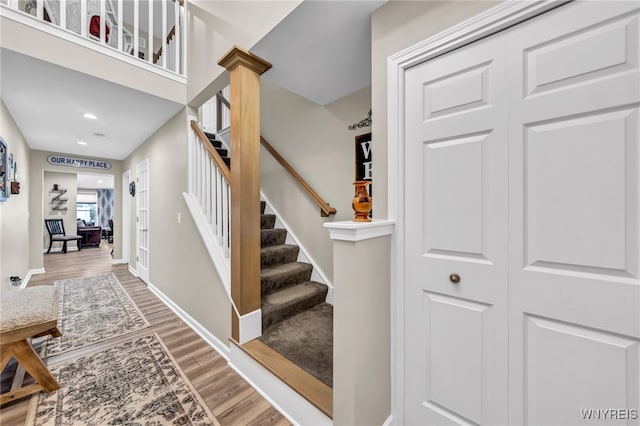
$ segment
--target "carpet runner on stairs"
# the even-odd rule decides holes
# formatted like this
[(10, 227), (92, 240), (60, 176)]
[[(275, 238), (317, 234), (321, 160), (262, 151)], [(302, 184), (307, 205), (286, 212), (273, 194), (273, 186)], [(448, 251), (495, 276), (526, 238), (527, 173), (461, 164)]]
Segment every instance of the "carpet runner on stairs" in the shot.
[[(325, 302), (329, 288), (324, 284), (310, 280), (314, 268), (311, 264), (297, 261), (299, 250), (298, 246), (285, 243), (287, 235), (286, 229), (275, 228), (276, 216), (271, 214), (265, 214), (265, 204), (262, 200), (260, 204), (261, 220), (261, 294), (262, 324), (263, 334), (259, 340), (331, 388), (333, 381), (333, 306)], [(231, 162), (228, 152), (214, 134), (204, 133), (229, 168)]]
[(261, 278), (263, 334), (259, 340), (302, 368), (322, 382), (331, 387), (333, 376), (333, 306), (325, 303), (328, 287), (324, 284), (310, 280), (313, 269), (311, 264), (297, 261), (299, 246), (284, 243), (288, 232), (284, 229), (274, 228), (276, 215), (264, 214), (265, 203), (261, 201)]
[(221, 141), (216, 139), (215, 134), (207, 133), (209, 132), (204, 132), (205, 135), (209, 140), (211, 144), (217, 152), (228, 167), (230, 167), (230, 157), (228, 152), (226, 148), (224, 148)]

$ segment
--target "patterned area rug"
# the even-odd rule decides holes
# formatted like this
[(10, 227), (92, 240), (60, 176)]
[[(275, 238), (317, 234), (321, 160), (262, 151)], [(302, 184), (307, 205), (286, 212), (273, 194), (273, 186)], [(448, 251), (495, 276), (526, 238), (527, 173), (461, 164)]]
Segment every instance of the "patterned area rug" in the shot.
[(113, 273), (58, 281), (54, 284), (59, 290), (58, 328), (62, 333), (62, 338), (47, 338), (41, 357), (48, 357), (76, 349), (145, 328), (150, 325), (135, 305)]
[(165, 425), (220, 425), (183, 373), (157, 334), (137, 338), (95, 353), (48, 367), (61, 386), (60, 390), (47, 394), (38, 394), (32, 398), (26, 425)]

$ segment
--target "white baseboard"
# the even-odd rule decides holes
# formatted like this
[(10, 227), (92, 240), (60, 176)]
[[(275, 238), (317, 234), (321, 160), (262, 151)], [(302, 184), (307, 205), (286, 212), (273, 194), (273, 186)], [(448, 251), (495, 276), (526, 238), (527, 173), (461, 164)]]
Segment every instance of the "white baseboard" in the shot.
[(137, 270), (135, 269), (130, 265), (129, 265), (128, 269), (130, 273), (136, 277), (138, 277)]
[(216, 337), (185, 311), (176, 304), (167, 296), (158, 289), (152, 284), (148, 282), (148, 288), (192, 329), (226, 360), (229, 361), (229, 347), (223, 344), (221, 340)]
[(112, 259), (112, 264), (127, 264), (128, 262), (127, 260), (123, 259)]
[(41, 274), (45, 273), (45, 269), (43, 268), (36, 268), (38, 269), (33, 269), (29, 270), (27, 274), (23, 280), (22, 281), (20, 288), (25, 288), (27, 285), (31, 277), (36, 274)]
[(333, 425), (333, 421), (287, 385), (254, 360), (241, 349), (232, 343), (231, 347), (229, 365), (276, 409), (294, 425), (311, 425), (318, 426)]

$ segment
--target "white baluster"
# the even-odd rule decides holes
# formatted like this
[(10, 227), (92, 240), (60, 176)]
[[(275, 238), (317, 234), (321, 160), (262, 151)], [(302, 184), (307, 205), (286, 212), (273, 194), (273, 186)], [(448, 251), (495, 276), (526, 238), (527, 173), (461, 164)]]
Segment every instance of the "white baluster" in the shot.
[(117, 39), (117, 47), (119, 51), (123, 51), (123, 23), (124, 7), (123, 0), (118, 0), (117, 3), (118, 12), (117, 15), (117, 26), (118, 30)]
[(105, 0), (101, 0), (100, 3), (100, 42), (102, 43), (106, 43), (106, 4)]
[(43, 19), (44, 17), (44, 5), (43, 0), (37, 0), (36, 3), (36, 17), (39, 19)]
[(153, 37), (154, 31), (153, 22), (154, 18), (153, 13), (153, 0), (148, 0), (149, 8), (149, 15), (148, 38), (148, 50), (147, 48), (148, 56), (148, 62), (153, 63), (154, 50)]
[(230, 257), (231, 240), (230, 236), (231, 224), (231, 218), (230, 209), (231, 204), (230, 200), (231, 196), (231, 190), (229, 185), (227, 183), (226, 188), (226, 198), (225, 196), (226, 202), (225, 210), (227, 219), (227, 228), (226, 234), (227, 232), (226, 245), (226, 253), (227, 257)]
[(60, 28), (66, 29), (66, 23), (67, 13), (66, 0), (60, 0), (60, 24), (59, 22)]
[(214, 235), (216, 234), (216, 230), (217, 198), (217, 194), (219, 193), (218, 182), (218, 170), (214, 163), (212, 170), (211, 177), (211, 198), (212, 204), (210, 226), (211, 224), (211, 229)]
[(88, 27), (87, 22), (87, 5), (86, 1), (81, 0), (80, 3), (80, 32), (81, 36), (86, 38), (87, 36), (87, 31)]
[(196, 131), (192, 130), (189, 135), (188, 148), (188, 154), (187, 152), (188, 160), (188, 190), (189, 194), (193, 194), (193, 146), (195, 139), (195, 132)]
[[(8, 5), (11, 9), (15, 9), (15, 10), (19, 9), (19, 1), (17, 0), (8, 0)], [(1, 2), (4, 3), (5, 3), (6, 0), (4, 1)]]
[(162, 68), (166, 68), (166, 64), (167, 52), (168, 48), (166, 39), (167, 35), (167, 0), (162, 0), (162, 31), (161, 36), (162, 40)]
[(134, 8), (134, 31), (133, 35), (134, 39), (134, 55), (137, 59), (139, 56), (139, 0), (133, 0)]
[(204, 208), (205, 204), (206, 193), (205, 182), (205, 162), (207, 158), (208, 154), (205, 149), (203, 144), (201, 146), (202, 150), (201, 165), (200, 174), (199, 178), (201, 183), (200, 206)]
[(179, 2), (174, 0), (175, 26), (176, 29), (175, 34), (175, 44), (174, 71), (180, 74), (186, 75), (186, 61), (181, 60), (181, 52), (186, 52), (186, 34), (183, 35), (182, 24), (184, 17), (184, 12), (186, 5), (186, 0), (184, 2), (184, 6), (180, 7)]
[(207, 220), (207, 224), (211, 222), (211, 213), (213, 200), (211, 194), (212, 191), (211, 186), (211, 181), (212, 169), (215, 168), (211, 158), (208, 154), (207, 159), (206, 182), (205, 190), (206, 192), (206, 203), (205, 216)]
[(223, 235), (223, 208), (224, 190), (224, 186), (225, 182), (223, 176), (218, 168), (217, 173), (218, 188), (216, 202), (217, 213), (216, 232), (217, 239), (219, 244), (221, 245), (223, 241), (222, 237)]

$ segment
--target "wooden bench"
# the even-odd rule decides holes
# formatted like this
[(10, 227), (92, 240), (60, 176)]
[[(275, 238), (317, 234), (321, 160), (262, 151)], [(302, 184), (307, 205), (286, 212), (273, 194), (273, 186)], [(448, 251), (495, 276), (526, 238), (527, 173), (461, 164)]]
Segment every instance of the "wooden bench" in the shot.
[(14, 382), (10, 390), (2, 394), (0, 398), (0, 405), (29, 395), (42, 390), (49, 392), (59, 389), (59, 385), (33, 348), (30, 342), (31, 338), (49, 335), (56, 337), (62, 336), (57, 326), (58, 292), (53, 286), (40, 286), (29, 288), (3, 291), (0, 301), (0, 371), (4, 370), (11, 358), (15, 358), (19, 365), (35, 379), (36, 383), (23, 387), (21, 383)]

